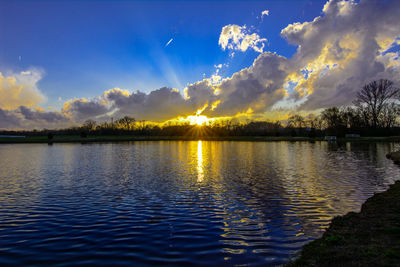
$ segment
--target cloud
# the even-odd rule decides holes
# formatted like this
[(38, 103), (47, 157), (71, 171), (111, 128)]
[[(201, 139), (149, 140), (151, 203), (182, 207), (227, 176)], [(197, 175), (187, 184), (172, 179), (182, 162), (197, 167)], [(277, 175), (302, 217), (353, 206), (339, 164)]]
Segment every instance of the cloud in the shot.
[(37, 128), (35, 129), (48, 128), (62, 128), (73, 125), (73, 121), (64, 114), (60, 112), (54, 112), (44, 111), (40, 108), (32, 109), (25, 106), (21, 106), (16, 109), (12, 110), (0, 109), (0, 129), (30, 129)]
[(0, 108), (7, 110), (15, 109), (22, 105), (30, 107), (34, 106), (40, 103), (45, 100), (44, 96), (37, 87), (37, 83), (42, 77), (43, 72), (36, 69), (25, 71), (20, 72), (22, 73), (11, 73), (7, 76), (3, 76), (0, 72)]
[(255, 61), (251, 67), (244, 69), (239, 72), (234, 74), (231, 78), (223, 80), (218, 86), (220, 92), (219, 97), (221, 104), (215, 110), (216, 113), (233, 115), (239, 112), (244, 112), (250, 108), (255, 112), (265, 112), (277, 101), (284, 97), (285, 93), (282, 86), (288, 73), (288, 62), (287, 58), (278, 55), (274, 53), (267, 52), (260, 55)]
[(6, 76), (0, 73), (0, 129), (28, 129), (37, 128), (60, 127), (64, 127), (70, 125), (70, 119), (60, 112), (46, 112), (36, 106), (44, 101), (45, 97), (38, 88), (37, 85), (38, 81), (42, 79), (43, 71), (36, 69), (31, 69), (17, 73), (13, 73), (11, 72)]
[(88, 119), (94, 119), (98, 116), (101, 116), (111, 111), (111, 109), (106, 101), (105, 101), (99, 97), (89, 100), (85, 99), (85, 98), (69, 100), (70, 101), (65, 102), (62, 111), (67, 116), (73, 120), (77, 122), (82, 122)]
[(252, 49), (257, 52), (262, 53), (266, 42), (267, 42), (267, 38), (261, 38), (258, 34), (254, 33), (250, 34), (245, 25), (241, 26), (233, 24), (223, 26), (219, 39), (219, 44), (223, 50), (229, 49), (230, 50), (236, 50), (244, 52), (248, 49)]
[[(102, 120), (112, 117), (117, 118), (127, 115), (132, 116), (139, 120), (163, 121), (179, 116), (195, 115), (196, 111), (204, 107), (203, 114), (211, 117), (244, 114), (248, 116), (271, 118), (271, 114), (287, 114), (295, 112), (307, 113), (331, 106), (351, 104), (357, 91), (365, 84), (375, 79), (386, 78), (393, 80), (398, 87), (400, 83), (400, 61), (399, 54), (400, 26), (400, 1), (327, 1), (320, 15), (311, 21), (293, 23), (282, 29), (281, 36), (298, 49), (292, 57), (288, 58), (269, 52), (263, 52), (265, 39), (261, 39), (257, 34), (248, 32), (246, 26), (230, 25), (223, 27), (218, 43), (223, 49), (231, 52), (253, 50), (260, 53), (251, 66), (243, 69), (229, 77), (222, 77), (223, 64), (215, 66), (215, 72), (209, 77), (188, 85), (181, 94), (177, 89), (163, 87), (149, 92), (131, 91), (115, 88), (91, 99), (75, 99), (67, 101), (61, 111), (54, 113), (22, 108), (19, 106), (34, 107), (40, 100), (29, 102), (25, 94), (41, 95), (36, 86), (37, 80), (33, 79), (34, 72), (14, 75), (5, 78), (1, 76), (0, 98), (5, 95), (16, 101), (12, 104), (4, 100), (0, 100), (0, 127), (26, 127), (38, 121), (42, 125), (58, 125), (84, 121), (88, 119)], [(31, 77), (29, 82), (21, 78)], [(10, 92), (14, 92), (17, 97), (12, 97)]]
[(289, 24), (280, 34), (289, 41), (288, 42), (297, 46), (297, 52), (291, 59), (292, 70), (289, 79), (296, 84), (292, 97), (307, 99), (298, 109), (311, 110), (332, 106), (350, 104), (358, 90), (365, 84), (372, 80), (380, 78), (389, 78), (398, 84), (400, 78), (398, 64), (398, 51), (385, 56), (384, 52), (392, 46), (400, 35), (400, 28), (396, 26), (400, 23), (400, 1), (362, 1), (358, 3), (351, 1), (328, 1), (324, 6), (322, 15), (309, 22)]
[(41, 121), (44, 123), (61, 123), (70, 121), (70, 119), (64, 114), (60, 112), (43, 112), (45, 111), (39, 109), (33, 110), (28, 108), (24, 106), (20, 106), (19, 109), (19, 113), (23, 115), (24, 119), (36, 122)]
[(269, 10), (265, 10), (261, 12), (261, 18), (263, 18), (265, 16), (269, 16)]
[(181, 115), (182, 116), (191, 114), (195, 107), (193, 107), (191, 101), (185, 101), (184, 97), (180, 94), (178, 90), (165, 87), (152, 91), (148, 94), (138, 91), (130, 93), (128, 91), (117, 88), (107, 91), (103, 94), (103, 98), (109, 103), (114, 112), (113, 116), (118, 117), (128, 114), (133, 116), (139, 120), (149, 120), (161, 122)]
[(166, 43), (165, 47), (169, 46), (169, 45), (173, 40), (173, 38), (172, 38)]
[[(257, 59), (252, 66), (241, 71), (235, 74), (230, 78), (216, 78), (217, 74), (189, 85), (184, 90), (184, 96), (182, 96), (178, 90), (164, 87), (153, 91), (147, 94), (139, 91), (129, 93), (128, 91), (117, 88), (106, 91), (101, 98), (105, 100), (114, 111), (113, 116), (118, 117), (128, 114), (140, 120), (164, 121), (179, 116), (193, 115), (199, 109), (207, 105), (202, 114), (210, 116), (231, 116), (241, 113), (248, 112), (250, 108), (253, 112), (264, 112), (268, 106), (285, 97), (285, 91), (281, 88), (288, 73), (288, 59), (273, 53), (262, 53)], [(216, 65), (217, 70), (221, 69), (223, 65)]]
[(13, 129), (20, 128), (20, 125), (21, 119), (16, 112), (3, 109), (0, 108), (0, 129)]
[(131, 93), (129, 91), (118, 88), (114, 88), (106, 91), (100, 96), (90, 99), (85, 98), (70, 100), (64, 103), (62, 112), (72, 120), (76, 122), (82, 122), (88, 119), (108, 120), (112, 117), (117, 118), (127, 115), (133, 116), (138, 120), (150, 120), (160, 122), (182, 115), (190, 115), (192, 111), (196, 108), (193, 103), (195, 98), (191, 101), (185, 101), (184, 97), (179, 92), (179, 90), (165, 87), (155, 90), (147, 94), (143, 92), (138, 91)]
[[(298, 46), (297, 51), (290, 59), (271, 52), (261, 53), (254, 61), (252, 65), (226, 78), (222, 77), (219, 72), (223, 65), (215, 65), (216, 72), (210, 77), (188, 85), (182, 95), (178, 90), (164, 87), (148, 93), (137, 91), (132, 93), (118, 88), (107, 91), (102, 95), (90, 100), (75, 100), (69, 102), (63, 111), (75, 120), (80, 121), (95, 116), (104, 116), (108, 113), (115, 117), (129, 115), (139, 119), (161, 121), (180, 116), (191, 115), (206, 104), (207, 106), (202, 113), (208, 116), (232, 116), (242, 113), (258, 115), (274, 112), (274, 108), (303, 111), (311, 111), (336, 105), (350, 104), (354, 98), (357, 91), (366, 83), (373, 79), (388, 78), (398, 82), (400, 78), (398, 51), (385, 52), (396, 46), (400, 35), (400, 30), (397, 26), (400, 20), (397, 15), (400, 11), (399, 2), (353, 2), (329, 1), (324, 7), (322, 15), (308, 22), (290, 24), (281, 31), (281, 35), (290, 43)], [(235, 25), (224, 26), (220, 39), (220, 45), (225, 49), (246, 51), (251, 45), (243, 44), (246, 38), (243, 27)], [(377, 12), (383, 16), (373, 16)]]

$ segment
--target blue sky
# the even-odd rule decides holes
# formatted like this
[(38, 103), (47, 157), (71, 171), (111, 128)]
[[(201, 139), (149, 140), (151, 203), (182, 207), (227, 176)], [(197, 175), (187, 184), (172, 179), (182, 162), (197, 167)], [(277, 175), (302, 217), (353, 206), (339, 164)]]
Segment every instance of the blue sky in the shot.
[[(229, 63), (220, 73), (224, 78), (252, 64), (258, 53), (251, 50), (244, 52), (238, 51), (233, 58), (217, 44), (223, 26), (231, 24), (254, 26), (254, 32), (269, 40), (265, 49), (290, 58), (296, 52), (296, 47), (287, 43), (280, 35), (280, 31), (290, 23), (309, 21), (320, 14), (325, 1), (301, 1), (129, 1), (0, 1), (0, 72), (6, 73), (11, 70), (16, 73), (33, 67), (42, 69), (45, 73), (37, 85), (47, 97), (46, 105), (57, 106), (63, 104), (57, 100), (60, 96), (63, 101), (73, 98), (97, 96), (106, 90), (116, 87), (147, 92), (164, 86), (177, 88), (181, 90), (188, 84), (202, 79), (204, 74), (208, 77), (215, 71), (214, 65)], [(260, 18), (262, 10), (269, 10), (270, 15)], [(166, 47), (166, 44), (172, 37), (173, 41)]]
[(242, 120), (286, 120), (295, 113), (305, 117), (316, 116), (325, 108), (351, 105), (357, 93), (365, 84), (382, 78), (392, 80), (396, 86), (400, 86), (400, 0), (256, 1), (79, 1), (2, 1), (0, 3), (0, 129), (58, 128), (78, 125), (89, 119), (102, 122), (128, 115), (140, 120), (163, 122), (200, 114), (215, 119), (219, 117)]

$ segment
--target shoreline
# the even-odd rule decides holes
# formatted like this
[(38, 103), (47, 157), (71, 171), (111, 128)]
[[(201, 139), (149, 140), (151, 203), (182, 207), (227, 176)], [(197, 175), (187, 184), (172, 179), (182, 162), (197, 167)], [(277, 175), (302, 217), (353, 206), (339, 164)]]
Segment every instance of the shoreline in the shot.
[[(214, 137), (204, 137), (182, 136), (89, 136), (85, 138), (78, 136), (56, 136), (52, 139), (48, 140), (47, 136), (29, 136), (27, 137), (0, 137), (0, 144), (36, 143), (91, 143), (114, 142), (145, 141), (220, 141), (241, 141), (264, 142), (289, 141), (290, 142), (307, 141), (305, 142), (325, 141), (323, 137), (312, 138), (308, 137), (292, 137), (284, 136), (280, 137), (262, 136), (236, 136)], [(370, 137), (348, 138), (338, 138), (336, 142), (400, 142), (400, 137)]]
[[(365, 201), (362, 205), (360, 213), (350, 212), (344, 215), (333, 218), (328, 229), (324, 233), (321, 237), (304, 245), (298, 257), (285, 266), (400, 266), (400, 181), (397, 181), (384, 192), (376, 193)], [(387, 158), (391, 159), (396, 163), (400, 163), (400, 151), (388, 153)]]

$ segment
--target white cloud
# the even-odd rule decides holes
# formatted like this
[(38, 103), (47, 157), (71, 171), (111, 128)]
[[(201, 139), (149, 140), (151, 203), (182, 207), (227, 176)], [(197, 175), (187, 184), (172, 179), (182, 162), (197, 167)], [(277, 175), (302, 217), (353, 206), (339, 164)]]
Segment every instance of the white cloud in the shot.
[(17, 108), (22, 105), (30, 107), (37, 105), (45, 100), (45, 97), (38, 88), (37, 85), (38, 81), (42, 79), (43, 71), (36, 69), (30, 69), (32, 70), (23, 71), (19, 73), (11, 73), (4, 77), (0, 72), (0, 108), (9, 110)]
[[(357, 3), (353, 1), (328, 1), (324, 6), (322, 15), (309, 22), (289, 24), (280, 34), (292, 44), (298, 46), (297, 52), (291, 59), (291, 71), (289, 79), (297, 84), (292, 97), (308, 99), (298, 108), (308, 110), (312, 110), (337, 105), (343, 105), (350, 104), (358, 90), (365, 84), (375, 79), (388, 78), (399, 84), (400, 80), (400, 73), (397, 67), (399, 63), (398, 52), (387, 56), (381, 54), (392, 45), (400, 35), (400, 28), (396, 26), (400, 24), (400, 1), (361, 1)], [(308, 71), (308, 76), (303, 76), (302, 70)]]
[(254, 33), (250, 34), (245, 25), (241, 26), (233, 24), (223, 26), (219, 39), (219, 44), (223, 50), (229, 49), (230, 50), (236, 50), (244, 52), (248, 49), (252, 49), (257, 52), (262, 53), (266, 42), (267, 42), (267, 38), (261, 38), (258, 34)]
[(269, 16), (269, 10), (265, 10), (261, 12), (261, 18), (265, 16)]

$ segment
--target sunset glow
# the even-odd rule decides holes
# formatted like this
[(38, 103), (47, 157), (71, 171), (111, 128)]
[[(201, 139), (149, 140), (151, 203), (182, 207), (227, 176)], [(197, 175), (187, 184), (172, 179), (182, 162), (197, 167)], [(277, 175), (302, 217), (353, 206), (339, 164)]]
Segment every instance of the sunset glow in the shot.
[(206, 116), (202, 115), (196, 115), (194, 116), (188, 116), (187, 119), (190, 123), (192, 125), (196, 125), (201, 126), (208, 122), (209, 120)]
[(0, 266), (97, 266), (273, 266), (324, 265), (390, 266), (400, 264), (400, 248), (396, 232), (381, 230), (397, 227), (400, 177), (400, 106), (400, 0), (157, 0), (92, 0), (32, 1), (0, 0)]
[[(306, 116), (319, 113), (327, 107), (351, 105), (359, 89), (368, 82), (382, 78), (392, 80), (397, 87), (400, 82), (400, 34), (399, 1), (310, 1), (306, 0), (292, 1), (290, 5), (280, 1), (229, 1), (230, 11), (226, 12), (226, 1), (204, 2), (200, 1), (168, 2), (124, 1), (120, 2), (94, 1), (87, 5), (82, 1), (55, 3), (46, 2), (9, 4), (7, 0), (0, 3), (0, 44), (0, 129), (55, 129), (75, 127), (90, 119), (100, 124), (128, 116), (143, 124), (165, 125), (186, 124), (204, 126), (223, 120), (240, 118), (247, 122), (260, 120), (269, 121), (281, 120), (295, 114)], [(110, 23), (105, 22), (103, 11), (112, 9), (120, 15)], [(82, 40), (71, 47), (70, 40)], [(105, 36), (99, 44), (97, 36)], [(53, 14), (45, 17), (39, 14)], [(62, 37), (56, 34), (62, 30)]]

